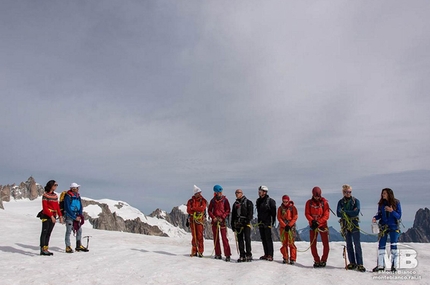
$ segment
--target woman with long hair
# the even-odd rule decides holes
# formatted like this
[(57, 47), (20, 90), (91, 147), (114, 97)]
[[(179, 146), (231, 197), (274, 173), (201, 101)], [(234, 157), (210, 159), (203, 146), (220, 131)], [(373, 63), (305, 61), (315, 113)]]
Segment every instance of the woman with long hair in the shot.
[(58, 185), (55, 180), (51, 180), (47, 182), (45, 188), (45, 192), (42, 197), (42, 213), (40, 217), (42, 222), (42, 229), (40, 239), (40, 255), (50, 256), (54, 254), (48, 250), (49, 242), (52, 231), (55, 225), (57, 216), (59, 216), (60, 222), (63, 223), (63, 220), (58, 201), (58, 197), (55, 191)]
[(395, 272), (398, 267), (398, 261), (399, 253), (397, 248), (397, 244), (400, 233), (399, 225), (402, 213), (400, 201), (395, 198), (394, 195), (393, 190), (389, 188), (384, 188), (381, 192), (381, 196), (378, 205), (378, 213), (373, 217), (372, 222), (375, 223), (378, 219), (380, 229), (378, 251), (378, 258), (377, 265), (372, 272), (385, 271), (385, 260), (384, 260), (386, 244), (388, 236), (390, 236), (391, 262), (391, 271)]

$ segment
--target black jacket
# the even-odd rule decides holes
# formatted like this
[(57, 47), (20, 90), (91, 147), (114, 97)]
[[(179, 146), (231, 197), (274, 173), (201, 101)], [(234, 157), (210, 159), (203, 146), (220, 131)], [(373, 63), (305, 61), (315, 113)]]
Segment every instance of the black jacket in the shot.
[(253, 218), (253, 203), (244, 196), (243, 195), (240, 199), (236, 199), (235, 203), (233, 204), (232, 211), (232, 220), (231, 224), (233, 230), (237, 229), (238, 230), (242, 227), (243, 227), (250, 223)]
[(257, 214), (258, 219), (258, 223), (262, 224), (266, 226), (272, 226), (275, 224), (276, 218), (276, 202), (271, 198), (267, 195), (266, 195), (262, 198), (258, 198), (256, 202)]

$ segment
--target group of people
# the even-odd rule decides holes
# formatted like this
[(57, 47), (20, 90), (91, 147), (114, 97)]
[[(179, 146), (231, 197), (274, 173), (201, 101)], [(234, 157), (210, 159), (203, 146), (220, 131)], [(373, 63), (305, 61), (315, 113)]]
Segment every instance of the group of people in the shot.
[(84, 218), (82, 212), (83, 208), (79, 190), (80, 185), (76, 183), (71, 183), (69, 190), (62, 194), (64, 197), (64, 209), (61, 209), (58, 196), (55, 192), (59, 184), (54, 180), (49, 180), (44, 188), (45, 191), (42, 197), (42, 210), (38, 216), (42, 222), (42, 229), (40, 239), (40, 255), (46, 256), (50, 256), (54, 254), (49, 249), (49, 243), (51, 234), (57, 220), (58, 218), (61, 224), (66, 223), (65, 243), (66, 247), (64, 252), (69, 253), (74, 252), (71, 246), (70, 237), (72, 231), (76, 236), (76, 251), (88, 252), (89, 250), (83, 246), (81, 241), (82, 237), (82, 230), (81, 226), (84, 222)]
[[(258, 188), (259, 197), (256, 201), (257, 219), (257, 224), (251, 225), (254, 214), (254, 205), (244, 194), (240, 188), (235, 191), (236, 199), (231, 208), (227, 197), (223, 195), (223, 188), (219, 185), (213, 186), (214, 196), (208, 204), (206, 199), (202, 195), (202, 190), (194, 184), (193, 195), (187, 204), (188, 220), (192, 236), (192, 245), (191, 256), (203, 257), (204, 248), (203, 235), (206, 218), (206, 207), (211, 223), (214, 243), (215, 259), (222, 259), (220, 240), (222, 241), (226, 262), (231, 261), (231, 251), (227, 235), (227, 223), (231, 213), (231, 227), (235, 234), (240, 256), (237, 262), (252, 262), (251, 235), (252, 226), (258, 227), (264, 252), (260, 259), (269, 261), (273, 261), (274, 251), (272, 236), (272, 229), (275, 225), (276, 219), (279, 223), (280, 238), (282, 244), (280, 251), (283, 257), (283, 263), (294, 265), (297, 257), (297, 249), (295, 245), (296, 229), (296, 222), (298, 218), (298, 212), (294, 203), (287, 194), (282, 196), (282, 204), (277, 209), (275, 200), (268, 196), (268, 187), (263, 185)], [(379, 221), (379, 229), (380, 227), (377, 265), (372, 272), (385, 271), (385, 249), (388, 235), (390, 236), (391, 250), (391, 271), (395, 272), (398, 267), (399, 253), (397, 247), (397, 242), (400, 234), (399, 223), (402, 213), (399, 200), (395, 199), (393, 191), (389, 188), (383, 188), (378, 205), (378, 211), (372, 220), (373, 224)], [(312, 197), (305, 203), (305, 216), (309, 224), (310, 249), (314, 260), (313, 267), (318, 268), (326, 266), (329, 253), (329, 235), (328, 222), (331, 210), (328, 201), (322, 195), (321, 188), (317, 186), (312, 189)], [(336, 214), (340, 219), (341, 233), (346, 242), (346, 249), (349, 262), (345, 267), (349, 270), (367, 271), (364, 266), (360, 238), (359, 216), (360, 210), (360, 201), (352, 195), (352, 187), (346, 184), (342, 186), (343, 197), (338, 201)], [(320, 234), (323, 250), (321, 257), (317, 249), (317, 238)]]

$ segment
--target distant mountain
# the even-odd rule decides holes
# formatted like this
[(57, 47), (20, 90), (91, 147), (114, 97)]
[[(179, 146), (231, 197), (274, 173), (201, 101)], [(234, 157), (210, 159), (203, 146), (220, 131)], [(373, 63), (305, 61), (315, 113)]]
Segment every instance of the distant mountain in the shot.
[(14, 184), (10, 185), (8, 184), (4, 186), (0, 185), (0, 209), (4, 209), (3, 205), (3, 201), (8, 202), (12, 199), (16, 199), (17, 200), (26, 198), (31, 200), (35, 199), (43, 194), (44, 190), (43, 185), (37, 184), (33, 177), (29, 177), (26, 182), (22, 182), (18, 185)]
[(426, 243), (430, 242), (430, 211), (428, 208), (422, 209), (422, 208), (417, 211), (415, 217), (413, 227), (409, 229), (404, 233), (400, 235), (399, 241), (404, 242), (413, 242)]
[[(330, 241), (344, 241), (344, 240), (340, 233), (332, 227), (330, 225), (329, 230), (329, 237)], [(310, 241), (310, 235), (309, 237), (310, 228), (308, 225), (307, 227), (299, 230), (298, 232), (300, 236), (303, 241)], [(317, 240), (320, 241), (321, 241), (320, 236), (319, 234)]]

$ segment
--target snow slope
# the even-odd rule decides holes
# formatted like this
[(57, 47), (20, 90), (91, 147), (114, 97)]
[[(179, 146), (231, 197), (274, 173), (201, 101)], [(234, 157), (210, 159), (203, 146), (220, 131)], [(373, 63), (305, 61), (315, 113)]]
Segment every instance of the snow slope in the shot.
[[(116, 212), (117, 216), (121, 217), (125, 220), (133, 220), (139, 218), (141, 221), (153, 226), (156, 226), (170, 237), (179, 237), (187, 235), (187, 232), (182, 229), (173, 226), (165, 220), (147, 216), (145, 215), (139, 210), (131, 206), (127, 203), (122, 201), (116, 201), (108, 199), (103, 199), (99, 200), (94, 200), (94, 201), (108, 205), (109, 209), (112, 213)], [(97, 205), (89, 205), (84, 208), (84, 210), (89, 216), (93, 218), (97, 218), (99, 214), (103, 210)], [(92, 199), (83, 197), (83, 199), (92, 200)]]
[[(191, 238), (189, 234), (173, 237), (158, 237), (118, 232), (95, 230), (87, 222), (84, 226), (83, 235), (90, 235), (89, 252), (68, 254), (64, 253), (64, 225), (56, 224), (51, 238), (50, 247), (55, 256), (47, 257), (39, 255), (40, 220), (35, 217), (40, 208), (40, 200), (32, 201), (24, 200), (4, 203), (5, 210), (0, 210), (0, 222), (2, 229), (0, 240), (0, 265), (2, 269), (0, 273), (1, 284), (134, 284), (347, 284), (430, 284), (430, 244), (408, 244), (418, 252), (418, 266), (415, 271), (402, 274), (376, 274), (369, 272), (362, 273), (343, 269), (344, 263), (342, 256), (343, 242), (330, 242), (331, 248), (327, 268), (312, 269), (313, 261), (309, 249), (309, 242), (296, 242), (299, 250), (297, 264), (293, 266), (281, 264), (282, 257), (279, 252), (280, 243), (275, 242), (275, 262), (257, 261), (249, 263), (226, 262), (212, 259), (213, 244), (211, 240), (205, 240), (205, 258), (189, 257)], [(365, 265), (370, 271), (375, 265), (376, 243), (362, 243)], [(261, 242), (253, 242), (253, 253), (255, 258), (263, 254)], [(236, 247), (233, 236), (229, 235), (233, 261), (237, 259)], [(419, 280), (403, 280), (383, 281), (376, 278), (419, 278)]]

